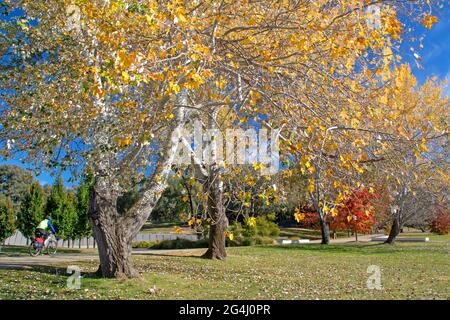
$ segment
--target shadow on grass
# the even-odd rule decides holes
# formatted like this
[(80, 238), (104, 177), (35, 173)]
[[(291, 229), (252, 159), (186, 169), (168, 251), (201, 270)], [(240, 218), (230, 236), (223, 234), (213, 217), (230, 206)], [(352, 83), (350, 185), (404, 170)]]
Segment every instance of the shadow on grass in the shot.
[(48, 274), (61, 275), (66, 274), (66, 268), (50, 265), (40, 265), (18, 264), (11, 263), (11, 264), (5, 263), (7, 264), (0, 264), (0, 270), (5, 270), (30, 271), (43, 273)]
[[(270, 246), (266, 246), (265, 248), (284, 251), (311, 251), (323, 253), (337, 253), (360, 254), (365, 254), (369, 255), (374, 254), (391, 254), (397, 251), (401, 251), (405, 247), (399, 247), (395, 245), (391, 245), (382, 243), (371, 244), (359, 243), (353, 242), (355, 243), (335, 244), (324, 245), (320, 244), (295, 244), (286, 246), (278, 245)], [(413, 250), (413, 248), (407, 248)]]
[[(152, 249), (152, 253), (150, 254), (141, 254), (141, 256), (138, 252), (136, 255), (143, 257), (151, 256), (162, 257), (171, 257), (184, 258), (188, 258), (207, 259), (203, 257), (203, 251), (201, 255), (190, 254), (186, 254), (179, 250), (191, 250), (191, 248), (188, 249), (169, 249), (163, 250), (166, 252), (161, 252), (157, 253), (157, 251), (161, 251), (161, 249)], [(196, 249), (205, 249), (203, 248), (193, 248)], [(172, 252), (167, 252), (169, 251), (174, 251)], [(206, 248), (205, 251), (206, 253)]]
[[(74, 272), (72, 269), (69, 273), (67, 267), (56, 266), (52, 265), (39, 265), (17, 264), (0, 264), (0, 271), (4, 270), (25, 271), (36, 272), (49, 275), (68, 277), (72, 275)], [(94, 272), (81, 272), (80, 274), (83, 278), (98, 279), (104, 278), (96, 271)]]

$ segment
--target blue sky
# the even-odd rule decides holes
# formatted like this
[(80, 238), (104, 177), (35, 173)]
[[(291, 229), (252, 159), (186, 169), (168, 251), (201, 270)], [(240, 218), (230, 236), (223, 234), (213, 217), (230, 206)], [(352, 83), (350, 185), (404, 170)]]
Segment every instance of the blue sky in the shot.
[[(415, 36), (419, 37), (424, 34), (423, 49), (418, 49), (418, 42), (411, 43), (406, 42), (402, 45), (400, 53), (404, 58), (404, 62), (409, 62), (413, 71), (417, 78), (419, 83), (423, 83), (428, 77), (435, 76), (441, 79), (450, 79), (450, 8), (447, 7), (445, 12), (441, 12), (438, 23), (430, 30), (420, 27), (415, 31)], [(49, 172), (45, 172), (36, 178), (43, 184), (50, 184), (54, 182), (55, 177), (51, 176)], [(420, 61), (421, 67), (417, 66), (411, 47), (421, 56), (422, 60)], [(23, 165), (16, 159), (5, 161), (0, 160), (0, 163)], [(67, 185), (73, 185), (67, 181), (70, 177), (70, 174), (64, 173), (63, 177)], [(446, 90), (447, 95), (450, 97), (450, 85), (447, 85)]]
[[(411, 46), (408, 42), (403, 45), (401, 54), (404, 56), (405, 60), (410, 62), (412, 68), (419, 82), (422, 83), (429, 77), (436, 76), (440, 79), (444, 79), (450, 77), (450, 11), (447, 11), (445, 15), (441, 16), (438, 23), (429, 31), (425, 28), (421, 28), (417, 31), (423, 32), (425, 39), (423, 42), (424, 48), (418, 51), (422, 59), (420, 62), (423, 68), (419, 69), (416, 65), (410, 49)], [(450, 91), (448, 86), (447, 89), (447, 93), (450, 97)]]

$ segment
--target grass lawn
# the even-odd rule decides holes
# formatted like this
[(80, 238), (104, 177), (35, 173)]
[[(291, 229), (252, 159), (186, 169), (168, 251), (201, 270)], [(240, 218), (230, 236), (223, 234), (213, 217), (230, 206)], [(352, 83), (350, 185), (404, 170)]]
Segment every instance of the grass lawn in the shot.
[[(204, 250), (178, 251), (171, 255), (142, 255), (134, 257), (135, 264), (144, 277), (140, 280), (110, 280), (91, 277), (89, 273), (95, 271), (98, 265), (94, 262), (69, 263), (79, 265), (84, 273), (80, 290), (70, 290), (66, 288), (67, 276), (64, 271), (68, 264), (57, 267), (37, 267), (31, 270), (0, 269), (0, 299), (217, 299), (450, 299), (450, 273), (449, 262), (450, 236), (431, 236), (431, 243), (398, 243), (392, 246), (378, 243), (353, 243), (324, 246), (311, 244), (285, 247), (273, 246), (228, 248), (229, 257), (225, 262), (204, 260), (198, 257)], [(382, 290), (368, 290), (366, 283), (369, 275), (366, 270), (370, 264), (380, 266)]]

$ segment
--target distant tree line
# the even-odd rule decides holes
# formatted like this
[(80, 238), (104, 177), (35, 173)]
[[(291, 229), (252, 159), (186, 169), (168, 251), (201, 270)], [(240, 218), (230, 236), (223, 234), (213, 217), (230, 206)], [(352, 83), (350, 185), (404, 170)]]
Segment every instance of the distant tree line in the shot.
[(93, 176), (89, 171), (84, 174), (77, 187), (70, 189), (64, 187), (62, 177), (58, 176), (53, 185), (44, 187), (22, 168), (12, 165), (2, 165), (0, 169), (0, 242), (4, 240), (13, 234), (15, 230), (19, 230), (27, 239), (33, 238), (37, 226), (47, 215), (51, 217), (59, 237), (73, 246), (75, 241), (93, 235), (88, 216), (89, 197), (93, 182)]

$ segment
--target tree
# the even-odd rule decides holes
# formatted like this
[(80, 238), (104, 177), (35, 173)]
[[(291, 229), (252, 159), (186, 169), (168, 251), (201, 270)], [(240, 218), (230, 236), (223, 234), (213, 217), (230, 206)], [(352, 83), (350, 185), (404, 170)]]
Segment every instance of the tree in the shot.
[(22, 234), (28, 239), (34, 238), (34, 234), (39, 222), (43, 220), (45, 216), (44, 211), (45, 200), (43, 194), (43, 190), (38, 182), (33, 182), (30, 187), (23, 200), (21, 204), (19, 212), (17, 214), (17, 227)]
[(84, 237), (88, 237), (92, 235), (92, 228), (90, 224), (89, 217), (89, 199), (92, 192), (93, 185), (94, 181), (92, 171), (87, 170), (84, 174), (82, 179), (77, 189), (76, 194), (76, 204), (77, 222), (75, 228), (75, 236), (80, 239)]
[[(404, 226), (411, 225), (424, 229), (432, 218), (436, 207), (448, 193), (448, 178), (447, 174), (448, 170), (447, 163), (445, 159), (448, 155), (444, 152), (439, 151), (440, 156), (436, 158), (433, 154), (431, 147), (429, 147), (426, 158), (416, 158), (413, 154), (403, 158), (403, 166), (396, 173), (392, 172), (385, 180), (388, 187), (384, 189), (390, 195), (387, 215), (390, 226), (388, 239), (385, 242), (392, 245)], [(441, 151), (441, 145), (437, 148)], [(434, 141), (435, 147), (437, 141)]]
[(448, 234), (450, 231), (450, 212), (448, 208), (449, 207), (440, 206), (436, 206), (436, 212), (434, 212), (434, 217), (432, 217), (430, 224), (430, 230), (435, 233), (440, 234)]
[[(400, 38), (401, 26), (392, 0), (382, 10), (383, 26), (378, 33), (367, 27), (366, 21), (371, 15), (364, 10), (368, 5), (365, 1), (353, 0), (340, 4), (323, 1), (203, 1), (199, 3), (185, 0), (143, 1), (78, 1), (74, 7), (71, 1), (5, 1), (12, 7), (22, 6), (28, 14), (19, 25), (28, 40), (14, 47), (13, 54), (19, 61), (12, 70), (6, 69), (1, 80), (2, 88), (15, 93), (4, 95), (9, 107), (1, 115), (3, 124), (1, 140), (7, 147), (4, 154), (26, 151), (26, 161), (56, 169), (79, 169), (86, 165), (93, 168), (94, 182), (89, 215), (99, 247), (100, 271), (104, 277), (130, 277), (139, 276), (132, 266), (131, 251), (132, 240), (148, 218), (167, 184), (176, 156), (177, 146), (182, 138), (182, 127), (192, 119), (193, 113), (215, 114), (224, 109), (237, 113), (242, 121), (264, 113), (285, 112), (283, 119), (296, 118), (289, 114), (291, 107), (308, 127), (317, 125), (313, 112), (302, 117), (312, 99), (320, 112), (332, 104), (347, 105), (349, 86), (356, 82), (361, 87), (371, 85), (367, 80), (367, 67), (360, 73), (355, 61), (364, 61), (382, 76), (389, 71), (391, 42)], [(208, 209), (217, 226), (211, 234), (211, 242), (220, 246), (219, 252), (224, 251), (224, 230), (227, 226), (224, 214), (220, 163), (204, 165), (198, 158), (195, 163), (206, 175), (210, 192)], [(134, 204), (125, 214), (118, 214), (117, 201), (124, 190), (131, 190), (131, 181), (140, 181), (146, 175), (146, 182)], [(39, 20), (37, 27), (30, 24), (30, 19)], [(321, 90), (319, 83), (323, 83), (326, 90)]]
[[(316, 13), (310, 6), (307, 16), (323, 17), (321, 21), (312, 19), (320, 28), (313, 27), (303, 34), (291, 34), (290, 40), (298, 46), (299, 51), (289, 53), (296, 58), (301, 58), (303, 68), (296, 69), (290, 65), (296, 63), (290, 60), (286, 72), (295, 72), (301, 81), (283, 82), (283, 77), (279, 76), (279, 82), (283, 86), (277, 95), (271, 96), (270, 104), (276, 108), (269, 113), (269, 126), (284, 127), (282, 134), (284, 143), (282, 150), (296, 159), (300, 173), (308, 179), (308, 188), (310, 199), (318, 214), (322, 233), (322, 243), (329, 244), (329, 233), (325, 208), (332, 207), (336, 197), (363, 184), (361, 178), (366, 166), (371, 163), (382, 161), (384, 153), (399, 140), (407, 141), (396, 131), (405, 128), (410, 129), (410, 124), (399, 115), (406, 111), (408, 118), (422, 119), (420, 115), (423, 105), (417, 105), (415, 110), (400, 108), (379, 89), (395, 82), (394, 88), (401, 80), (398, 70), (404, 71), (409, 68), (395, 68), (396, 64), (394, 53), (400, 44), (399, 39), (404, 35), (399, 17), (404, 13), (412, 24), (414, 19), (412, 11), (404, 10), (403, 4), (387, 2), (381, 9), (381, 17), (377, 27), (366, 23), (372, 17), (364, 15), (364, 10), (354, 8), (347, 11), (336, 3), (325, 5), (319, 2)], [(437, 132), (440, 127), (435, 125), (443, 119), (433, 118), (430, 130)], [(413, 11), (419, 17), (424, 17), (419, 1)], [(383, 145), (376, 154), (370, 151), (378, 142)], [(349, 34), (348, 23), (356, 27)], [(422, 127), (415, 120), (416, 130)], [(411, 145), (418, 142), (419, 137), (414, 137), (414, 141)], [(379, 51), (379, 56), (373, 54), (372, 50)], [(442, 105), (442, 101), (431, 105), (436, 106)], [(341, 16), (342, 10), (346, 12), (345, 17)], [(359, 5), (349, 2), (347, 6)], [(406, 83), (411, 88), (414, 84)], [(318, 39), (328, 39), (323, 42)], [(432, 23), (426, 26), (431, 28)]]
[[(388, 218), (390, 226), (389, 236), (385, 243), (393, 244), (397, 236), (405, 225), (413, 222), (416, 226), (425, 225), (434, 207), (446, 194), (449, 186), (448, 181), (448, 121), (446, 114), (449, 104), (448, 98), (443, 95), (443, 86), (435, 79), (428, 79), (420, 88), (408, 65), (403, 65), (394, 71), (394, 81), (383, 88), (383, 100), (392, 107), (387, 110), (386, 118), (395, 119), (397, 126), (394, 130), (396, 138), (379, 144), (384, 149), (382, 161), (371, 163), (368, 169), (372, 171), (372, 184), (375, 189), (381, 190), (386, 195), (385, 214)], [(372, 150), (380, 150), (380, 147), (373, 147)]]
[(333, 231), (342, 230), (350, 230), (355, 234), (356, 240), (358, 240), (357, 233), (370, 233), (375, 222), (374, 208), (372, 204), (373, 200), (379, 196), (373, 191), (371, 192), (367, 189), (354, 191), (335, 208), (330, 210), (331, 214), (330, 220), (330, 226)]
[(3, 242), (7, 238), (12, 235), (15, 229), (15, 217), (13, 204), (12, 200), (8, 197), (1, 196), (0, 199), (0, 242)]
[[(402, 65), (390, 71), (392, 80), (376, 93), (370, 93), (370, 89), (365, 88), (361, 99), (366, 102), (364, 106), (354, 103), (336, 102), (326, 110), (322, 110), (326, 115), (316, 120), (317, 126), (310, 126), (306, 123), (300, 124), (306, 112), (299, 113), (303, 117), (286, 125), (292, 128), (285, 152), (291, 152), (297, 156), (300, 172), (308, 177), (308, 189), (311, 200), (318, 213), (322, 231), (322, 243), (329, 243), (329, 235), (327, 219), (329, 211), (338, 203), (337, 199), (343, 199), (354, 189), (369, 187), (376, 188), (367, 178), (368, 174), (380, 177), (390, 176), (389, 183), (393, 189), (407, 177), (406, 170), (413, 178), (418, 168), (409, 171), (407, 163), (417, 158), (424, 172), (431, 176), (445, 172), (446, 161), (434, 161), (426, 155), (427, 148), (440, 139), (444, 139), (448, 133), (448, 122), (443, 115), (448, 107), (448, 98), (442, 95), (442, 85), (431, 78), (419, 88), (408, 65)], [(438, 149), (441, 157), (445, 158), (445, 141)], [(431, 169), (439, 162), (440, 170)], [(372, 100), (376, 97), (380, 100)]]
[(152, 213), (152, 221), (169, 222), (173, 222), (186, 221), (190, 219), (191, 208), (190, 203), (192, 200), (186, 192), (184, 179), (181, 172), (174, 176), (168, 181), (168, 186), (162, 195)]
[(12, 201), (16, 212), (19, 210), (20, 204), (22, 200), (28, 191), (30, 183), (34, 182), (35, 180), (31, 174), (22, 168), (18, 166), (14, 165), (0, 165), (0, 194), (10, 198)]
[(64, 200), (63, 205), (62, 216), (60, 222), (60, 228), (61, 229), (57, 230), (58, 234), (62, 234), (63, 238), (67, 239), (68, 243), (68, 246), (70, 246), (70, 241), (72, 241), (72, 247), (74, 244), (74, 240), (78, 237), (77, 233), (78, 217), (76, 209), (76, 195), (73, 190), (69, 190), (66, 194), (66, 198)]
[(45, 207), (45, 215), (51, 217), (53, 221), (53, 224), (59, 236), (63, 239), (67, 240), (70, 245), (70, 240), (73, 240), (77, 232), (75, 232), (77, 221), (76, 205), (75, 200), (76, 198), (74, 192), (70, 190), (67, 192), (63, 184), (62, 176), (59, 175), (51, 189), (50, 195), (48, 196)]

